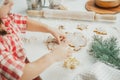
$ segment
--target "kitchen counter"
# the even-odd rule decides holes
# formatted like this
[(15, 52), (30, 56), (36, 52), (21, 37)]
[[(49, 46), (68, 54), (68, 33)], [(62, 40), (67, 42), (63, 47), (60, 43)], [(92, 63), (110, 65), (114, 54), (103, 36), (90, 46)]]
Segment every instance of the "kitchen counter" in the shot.
[[(72, 55), (74, 56), (80, 61), (80, 65), (75, 69), (74, 70), (70, 70), (65, 68), (63, 68), (63, 62), (56, 63), (52, 65), (46, 70), (41, 74), (39, 75), (41, 76), (43, 80), (73, 80), (76, 74), (86, 71), (90, 65), (91, 66), (94, 62), (94, 59), (90, 56), (88, 51), (89, 47), (89, 43), (91, 42), (92, 37), (95, 33), (92, 31), (96, 28), (101, 28), (107, 31), (108, 34), (104, 36), (116, 36), (119, 40), (120, 24), (120, 13), (115, 15), (117, 16), (117, 18), (116, 22), (112, 23), (108, 22), (104, 22), (90, 21), (86, 21), (70, 20), (64, 19), (66, 20), (60, 19), (51, 19), (36, 17), (29, 17), (38, 21), (40, 21), (49, 25), (56, 28), (60, 25), (63, 25), (65, 27), (66, 31), (71, 32), (81, 32), (87, 39), (87, 46), (83, 47), (80, 51)], [(26, 39), (25, 44), (25, 46), (24, 46), (26, 50), (27, 56), (31, 62), (37, 59), (45, 54), (49, 52), (45, 44), (45, 42), (48, 36), (52, 36), (49, 34), (47, 34), (35, 32), (27, 32), (25, 36), (22, 36)], [(85, 6), (85, 2), (88, 0), (65, 0), (61, 3), (64, 4), (68, 9), (69, 10), (86, 11)], [(13, 12), (17, 12), (22, 14), (25, 15), (26, 15), (25, 11), (26, 9), (26, 5), (25, 7), (21, 7), (20, 10), (17, 10), (17, 8), (14, 8)], [(76, 29), (77, 25), (81, 25), (88, 26), (88, 29), (86, 30), (81, 31)], [(22, 0), (18, 0), (18, 3), (16, 0), (15, 3), (18, 4)], [(26, 1), (24, 4), (25, 5)], [(17, 6), (19, 5), (14, 5)]]

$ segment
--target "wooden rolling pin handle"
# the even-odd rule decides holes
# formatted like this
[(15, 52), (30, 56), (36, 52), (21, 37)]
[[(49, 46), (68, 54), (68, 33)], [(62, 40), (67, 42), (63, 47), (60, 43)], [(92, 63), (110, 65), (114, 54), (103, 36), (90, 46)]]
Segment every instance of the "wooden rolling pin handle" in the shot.
[(95, 16), (95, 20), (98, 21), (113, 22), (115, 22), (117, 18), (116, 19), (116, 15), (104, 14), (96, 14)]
[(27, 14), (30, 16), (36, 16), (43, 17), (44, 15), (44, 11), (42, 10), (38, 11), (40, 10), (27, 10)]

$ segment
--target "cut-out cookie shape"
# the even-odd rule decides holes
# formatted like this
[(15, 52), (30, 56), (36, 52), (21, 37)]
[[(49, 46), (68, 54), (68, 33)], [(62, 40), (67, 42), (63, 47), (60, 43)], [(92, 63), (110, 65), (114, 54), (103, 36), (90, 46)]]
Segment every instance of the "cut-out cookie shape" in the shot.
[[(69, 47), (75, 51), (79, 51), (81, 48), (86, 46), (87, 42), (86, 38), (79, 32), (76, 32), (72, 33), (66, 33), (66, 39), (67, 37)], [(53, 39), (51, 36), (49, 36), (46, 42), (48, 50), (52, 50), (58, 45), (54, 37)]]

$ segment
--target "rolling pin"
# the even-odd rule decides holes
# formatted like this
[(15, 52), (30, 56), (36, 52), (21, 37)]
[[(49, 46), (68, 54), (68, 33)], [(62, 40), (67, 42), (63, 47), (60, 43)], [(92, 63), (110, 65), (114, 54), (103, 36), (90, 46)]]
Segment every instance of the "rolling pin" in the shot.
[(90, 12), (76, 11), (61, 10), (43, 10), (39, 11), (35, 10), (28, 10), (27, 13), (29, 16), (38, 16), (46, 18), (50, 18), (63, 19), (68, 19), (77, 20), (92, 21), (98, 21), (111, 22), (115, 22), (116, 20), (116, 15), (109, 15), (97, 14), (94, 12)]

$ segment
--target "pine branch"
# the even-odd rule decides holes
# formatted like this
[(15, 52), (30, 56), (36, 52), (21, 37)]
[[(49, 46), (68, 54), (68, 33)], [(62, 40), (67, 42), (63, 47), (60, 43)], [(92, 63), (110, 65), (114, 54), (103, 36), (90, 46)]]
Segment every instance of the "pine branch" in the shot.
[(94, 57), (98, 60), (99, 60), (108, 64), (113, 64), (111, 65), (115, 66), (120, 69), (120, 58), (118, 57), (120, 53), (120, 49), (117, 44), (118, 42), (117, 43), (117, 38), (114, 37), (108, 38), (104, 40), (103, 37), (95, 36), (93, 37), (93, 41), (90, 48), (90, 51)]

